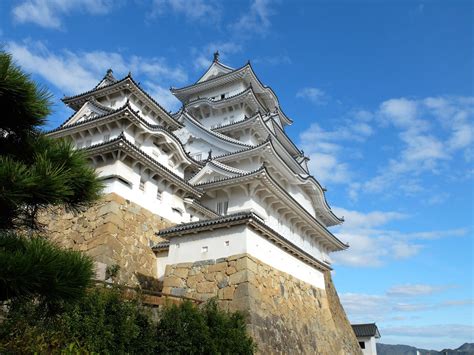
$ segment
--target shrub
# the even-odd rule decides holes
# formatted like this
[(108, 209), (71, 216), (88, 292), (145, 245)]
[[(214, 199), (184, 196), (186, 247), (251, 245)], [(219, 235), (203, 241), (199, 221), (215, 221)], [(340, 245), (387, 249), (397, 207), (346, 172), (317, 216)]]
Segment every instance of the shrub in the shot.
[(77, 302), (64, 304), (56, 313), (51, 313), (51, 309), (41, 302), (24, 299), (18, 299), (11, 303), (8, 317), (0, 331), (0, 353), (10, 354), (23, 353), (62, 353), (141, 354), (253, 354), (255, 346), (251, 338), (247, 335), (244, 316), (239, 313), (229, 313), (220, 311), (214, 299), (199, 307), (188, 301), (177, 305), (171, 304), (164, 307), (160, 313), (158, 323), (151, 320), (150, 309), (142, 306), (138, 300), (125, 301), (117, 289), (98, 287), (93, 289)]

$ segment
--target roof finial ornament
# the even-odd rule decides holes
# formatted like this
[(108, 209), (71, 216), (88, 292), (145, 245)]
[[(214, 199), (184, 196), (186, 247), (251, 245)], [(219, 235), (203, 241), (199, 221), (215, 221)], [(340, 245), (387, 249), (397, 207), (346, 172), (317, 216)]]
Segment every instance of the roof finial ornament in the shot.
[(214, 62), (218, 62), (219, 61), (219, 57), (220, 55), (218, 50), (217, 49), (215, 53), (214, 51), (213, 57), (214, 56), (213, 60)]
[(208, 156), (207, 160), (210, 161), (212, 160), (212, 149), (210, 149), (208, 153)]
[(109, 68), (106, 73), (109, 75), (113, 73), (113, 70), (110, 68)]

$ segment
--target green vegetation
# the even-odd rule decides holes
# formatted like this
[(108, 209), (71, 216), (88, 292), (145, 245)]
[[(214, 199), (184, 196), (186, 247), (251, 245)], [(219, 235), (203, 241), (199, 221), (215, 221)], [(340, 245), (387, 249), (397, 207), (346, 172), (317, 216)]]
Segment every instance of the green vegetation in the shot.
[(188, 301), (178, 305), (167, 305), (159, 312), (157, 321), (152, 320), (150, 308), (143, 307), (138, 300), (127, 301), (123, 300), (117, 288), (97, 288), (93, 289), (77, 302), (65, 304), (53, 313), (41, 302), (18, 300), (13, 303), (7, 320), (0, 329), (0, 353), (10, 354), (23, 353), (53, 353), (72, 349), (74, 353), (131, 354), (253, 354), (254, 346), (252, 339), (246, 334), (244, 317), (239, 313), (227, 313), (219, 310), (214, 299), (199, 308)]
[(10, 55), (0, 51), (0, 107), (2, 107), (2, 116), (0, 120), (0, 230), (24, 228), (31, 229), (38, 228), (37, 213), (48, 207), (61, 205), (73, 210), (79, 209), (95, 201), (100, 195), (101, 185), (94, 170), (89, 166), (83, 153), (73, 149), (69, 142), (50, 139), (41, 134), (40, 128), (45, 122), (51, 106), (50, 95), (45, 89), (41, 88), (14, 64)]
[(0, 51), (0, 105), (2, 109), (2, 116), (0, 120), (0, 301), (18, 297), (39, 297), (50, 302), (76, 300), (83, 295), (93, 275), (93, 267), (91, 259), (76, 252), (64, 250), (39, 236), (32, 236), (31, 231), (39, 229), (37, 218), (39, 212), (51, 206), (64, 206), (69, 209), (76, 210), (93, 202), (99, 197), (101, 186), (94, 171), (88, 164), (84, 154), (73, 149), (69, 142), (49, 139), (41, 133), (40, 128), (45, 122), (51, 106), (50, 95), (45, 89), (39, 87), (13, 63), (10, 55)]

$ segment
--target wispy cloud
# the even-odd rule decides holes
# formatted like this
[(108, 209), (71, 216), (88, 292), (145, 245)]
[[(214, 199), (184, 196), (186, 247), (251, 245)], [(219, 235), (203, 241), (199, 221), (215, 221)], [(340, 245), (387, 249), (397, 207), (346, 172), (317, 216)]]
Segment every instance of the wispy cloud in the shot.
[(291, 64), (292, 62), (291, 58), (287, 55), (277, 55), (273, 56), (268, 56), (258, 57), (253, 60), (252, 63), (267, 65), (274, 66), (285, 64)]
[(95, 51), (85, 52), (75, 52), (68, 50), (63, 50), (55, 52), (49, 50), (42, 42), (8, 42), (5, 47), (13, 56), (14, 60), (27, 71), (39, 75), (66, 94), (75, 94), (89, 90), (95, 86), (108, 68), (112, 68), (117, 75), (124, 75), (130, 71), (135, 75), (145, 79), (145, 86), (154, 94), (158, 95), (159, 102), (169, 109), (176, 109), (176, 103), (169, 95), (165, 94), (165, 90), (161, 85), (187, 81), (187, 73), (179, 66), (171, 67), (164, 58), (158, 57), (146, 58), (133, 55), (127, 56), (114, 52)]
[(270, 0), (252, 0), (249, 10), (244, 11), (243, 13), (236, 22), (229, 25), (229, 30), (237, 36), (244, 37), (253, 37), (254, 35), (265, 36), (267, 35), (271, 27), (271, 16), (275, 14), (274, 8), (272, 7), (275, 2)]
[(369, 319), (376, 322), (399, 321), (404, 321), (408, 317), (412, 317), (421, 312), (425, 312), (430, 310), (457, 307), (467, 307), (472, 305), (472, 300), (460, 299), (450, 299), (442, 301), (433, 301), (429, 296), (437, 294), (438, 298), (442, 292), (455, 286), (451, 285), (442, 285), (420, 284), (418, 285), (400, 285), (391, 287), (388, 291), (380, 294), (354, 293), (341, 293), (340, 298), (346, 312), (351, 322), (365, 322)]
[(454, 324), (436, 324), (438, 325), (420, 326), (410, 326), (396, 327), (384, 328), (384, 334), (388, 336), (420, 337), (429, 338), (437, 338), (460, 339), (463, 341), (470, 340), (470, 341), (474, 340), (474, 326), (470, 325)]
[(324, 183), (350, 184), (354, 178), (349, 164), (344, 161), (344, 156), (347, 151), (344, 144), (348, 142), (363, 142), (374, 133), (370, 123), (371, 117), (365, 112), (359, 111), (350, 114), (349, 118), (343, 120), (331, 130), (325, 130), (318, 124), (314, 123), (300, 135), (300, 144), (306, 155), (310, 158), (309, 165), (311, 173), (315, 175), (317, 179)]
[[(396, 183), (399, 188), (409, 194), (423, 189), (419, 182), (419, 176), (424, 173), (437, 174), (443, 169), (443, 165), (448, 163), (456, 152), (463, 151), (466, 161), (472, 156), (472, 143), (474, 139), (474, 97), (431, 97), (418, 100), (403, 98), (388, 100), (382, 103), (376, 113), (377, 119), (382, 125), (399, 129), (398, 137), (402, 144), (399, 155), (389, 160), (387, 164), (380, 169), (380, 173), (373, 177), (363, 184), (364, 191), (380, 193), (385, 191)], [(437, 124), (441, 127), (441, 131), (433, 128)]]
[(166, 79), (181, 82), (187, 80), (187, 73), (180, 67), (173, 67), (167, 64), (165, 59), (158, 57), (147, 58), (132, 55), (127, 57), (119, 53), (99, 51), (81, 52), (74, 52), (69, 50), (51, 51), (41, 42), (28, 41), (19, 43), (10, 41), (6, 45), (6, 49), (12, 54), (14, 59), (26, 70), (39, 75), (67, 93), (88, 90), (96, 84), (108, 68), (113, 68), (116, 73), (125, 74), (129, 71), (142, 75), (150, 76), (155, 79)]
[(195, 47), (191, 49), (191, 53), (194, 58), (194, 69), (199, 70), (207, 69), (210, 65), (212, 61), (214, 52), (219, 51), (220, 55), (220, 60), (224, 62), (233, 54), (241, 52), (243, 48), (242, 45), (232, 41), (226, 41), (222, 42), (212, 42), (207, 44), (199, 49)]
[(152, 0), (152, 8), (149, 17), (152, 18), (167, 15), (167, 16), (171, 13), (184, 16), (185, 19), (189, 21), (197, 21), (203, 23), (209, 23), (216, 24), (220, 22), (222, 11), (222, 6), (218, 1), (202, 0)]
[(446, 285), (438, 285), (416, 284), (407, 284), (403, 285), (394, 285), (387, 291), (387, 295), (392, 296), (410, 296), (408, 297), (423, 295), (430, 295), (444, 290), (450, 287)]
[(103, 0), (26, 0), (17, 5), (12, 10), (13, 19), (18, 23), (32, 23), (47, 28), (58, 29), (62, 27), (62, 18), (73, 13), (86, 13), (92, 15), (102, 15), (108, 13), (121, 4), (121, 1)]
[(313, 87), (308, 87), (300, 89), (296, 94), (296, 98), (303, 98), (308, 100), (312, 103), (318, 105), (322, 105), (327, 103), (327, 96), (325, 92), (321, 89)]
[(395, 211), (374, 211), (363, 213), (359, 211), (349, 210), (342, 208), (334, 207), (333, 209), (336, 215), (344, 216), (345, 221), (342, 225), (337, 227), (334, 232), (339, 238), (350, 245), (349, 249), (333, 255), (334, 261), (340, 264), (358, 267), (379, 267), (393, 260), (406, 259), (417, 255), (422, 249), (426, 247), (426, 242), (433, 239), (458, 237), (467, 235), (468, 229), (462, 228), (447, 230), (439, 230), (405, 233), (388, 228), (386, 225), (392, 222), (402, 220), (411, 216)]

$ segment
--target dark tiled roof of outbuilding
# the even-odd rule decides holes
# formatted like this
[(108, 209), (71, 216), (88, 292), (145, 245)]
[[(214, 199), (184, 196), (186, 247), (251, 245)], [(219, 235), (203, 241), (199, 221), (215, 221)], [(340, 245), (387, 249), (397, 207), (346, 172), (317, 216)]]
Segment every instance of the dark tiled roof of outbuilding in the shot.
[(357, 338), (358, 337), (373, 337), (380, 338), (380, 334), (377, 327), (375, 323), (371, 323), (367, 324), (352, 324), (352, 327)]

